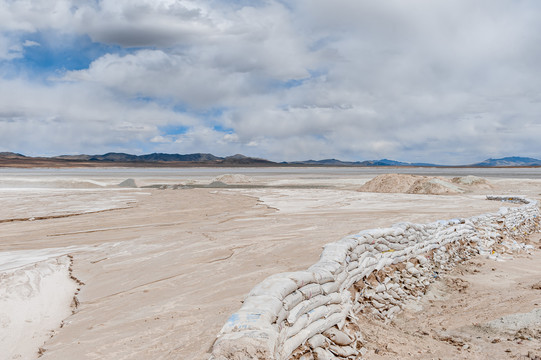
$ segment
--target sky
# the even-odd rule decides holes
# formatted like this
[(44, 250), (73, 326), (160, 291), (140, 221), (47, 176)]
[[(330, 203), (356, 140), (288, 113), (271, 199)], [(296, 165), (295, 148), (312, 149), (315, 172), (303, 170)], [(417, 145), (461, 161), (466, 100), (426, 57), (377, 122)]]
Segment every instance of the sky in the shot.
[(385, 158), (403, 161), (466, 164), (506, 156), (541, 157), (541, 2), (535, 0), (332, 0), (250, 0), (0, 0), (0, 151), (11, 151), (33, 156), (51, 156), (65, 154), (102, 154), (107, 152), (148, 153), (211, 153), (220, 157), (239, 153), (279, 161), (337, 158), (343, 160), (368, 160)]

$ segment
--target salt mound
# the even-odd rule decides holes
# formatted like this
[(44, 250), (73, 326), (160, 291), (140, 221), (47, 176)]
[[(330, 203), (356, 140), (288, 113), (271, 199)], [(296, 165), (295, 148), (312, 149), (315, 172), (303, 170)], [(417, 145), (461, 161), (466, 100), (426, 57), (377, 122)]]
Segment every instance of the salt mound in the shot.
[(137, 188), (137, 186), (135, 181), (133, 178), (129, 178), (118, 184), (119, 187), (130, 188)]
[(218, 176), (213, 180), (216, 182), (221, 182), (227, 184), (247, 184), (251, 183), (255, 180), (254, 179), (245, 175), (239, 174), (226, 174)]
[(453, 184), (446, 181), (442, 179), (436, 178), (425, 177), (416, 181), (413, 186), (409, 189), (407, 193), (416, 194), (434, 194), (438, 195), (443, 194), (452, 194), (463, 193), (464, 190)]
[(488, 181), (486, 179), (479, 177), (471, 175), (467, 175), (469, 176), (458, 177), (452, 178), (452, 182), (456, 184), (469, 186), (471, 187), (480, 188), (491, 189), (492, 187)]
[(384, 174), (378, 176), (364, 184), (359, 190), (363, 192), (392, 193), (426, 194), (453, 194), (462, 193), (465, 191), (458, 186), (439, 178), (413, 175), (399, 174)]
[(412, 187), (414, 183), (418, 180), (419, 176), (399, 174), (384, 174), (376, 177), (364, 184), (359, 190), (365, 192), (392, 193), (406, 193)]

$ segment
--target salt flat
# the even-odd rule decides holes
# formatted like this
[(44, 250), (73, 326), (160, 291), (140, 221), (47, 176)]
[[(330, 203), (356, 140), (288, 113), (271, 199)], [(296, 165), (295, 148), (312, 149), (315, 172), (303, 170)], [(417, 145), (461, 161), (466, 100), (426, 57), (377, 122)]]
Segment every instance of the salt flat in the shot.
[[(309, 168), (304, 169), (118, 169), (13, 171), (0, 172), (0, 193), (3, 203), (0, 221), (0, 257), (13, 260), (13, 254), (34, 261), (42, 261), (68, 254), (73, 257), (72, 275), (84, 283), (77, 295), (78, 305), (67, 318), (59, 319), (57, 329), (42, 329), (52, 336), (42, 346), (44, 359), (204, 359), (217, 334), (229, 315), (239, 308), (244, 297), (253, 286), (268, 276), (280, 272), (304, 269), (317, 261), (323, 245), (364, 229), (388, 226), (399, 221), (426, 222), (497, 211), (502, 204), (484, 199), (484, 193), (519, 194), (539, 199), (541, 182), (539, 169), (482, 169), (476, 175), (486, 175), (494, 189), (454, 195), (380, 194), (357, 192), (359, 187), (383, 170)], [(227, 173), (238, 173), (250, 178), (250, 183), (237, 187), (208, 187), (218, 176)], [(173, 189), (138, 188), (123, 189), (115, 186), (127, 178), (133, 178), (139, 186), (159, 184), (183, 184), (185, 188)], [(433, 169), (440, 176), (468, 175), (465, 169)], [(29, 260), (12, 266), (28, 266)], [(14, 352), (7, 359), (18, 358)]]

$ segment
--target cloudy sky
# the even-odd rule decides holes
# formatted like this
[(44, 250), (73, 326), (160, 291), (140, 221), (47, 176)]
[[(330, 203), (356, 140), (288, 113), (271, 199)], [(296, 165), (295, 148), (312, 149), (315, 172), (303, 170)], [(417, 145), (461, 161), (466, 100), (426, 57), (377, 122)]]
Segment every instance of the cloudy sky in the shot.
[(284, 0), (0, 0), (0, 151), (13, 151), (29, 155), (98, 154), (113, 151), (140, 154), (154, 152), (183, 153), (208, 152), (222, 156), (240, 153), (278, 161), (333, 158), (347, 160), (388, 159), (456, 164), (514, 155), (541, 157), (541, 2), (534, 0), (385, 0)]

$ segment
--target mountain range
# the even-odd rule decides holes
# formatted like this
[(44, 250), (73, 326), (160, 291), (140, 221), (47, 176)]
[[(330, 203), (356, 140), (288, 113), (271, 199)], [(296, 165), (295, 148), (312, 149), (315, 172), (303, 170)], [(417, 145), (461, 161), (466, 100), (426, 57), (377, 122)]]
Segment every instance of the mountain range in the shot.
[[(278, 163), (259, 158), (249, 157), (240, 154), (224, 157), (220, 157), (207, 153), (180, 154), (155, 153), (143, 155), (136, 155), (124, 153), (108, 153), (101, 155), (64, 155), (52, 157), (29, 157), (18, 153), (8, 152), (0, 152), (0, 166), (23, 167), (55, 166), (59, 167), (68, 166), (161, 166), (165, 167), (170, 166), (347, 166), (370, 167), (445, 167), (446, 165), (426, 163), (409, 163), (386, 159), (358, 161), (343, 161), (336, 159), (312, 160), (285, 162)], [(498, 159), (488, 159), (478, 163), (455, 166), (452, 167), (528, 167), (541, 166), (541, 160), (527, 157), (506, 157)]]
[(527, 157), (504, 157), (506, 158), (494, 159), (488, 159), (474, 165), (476, 166), (481, 167), (503, 167), (526, 166), (541, 166), (541, 160)]

